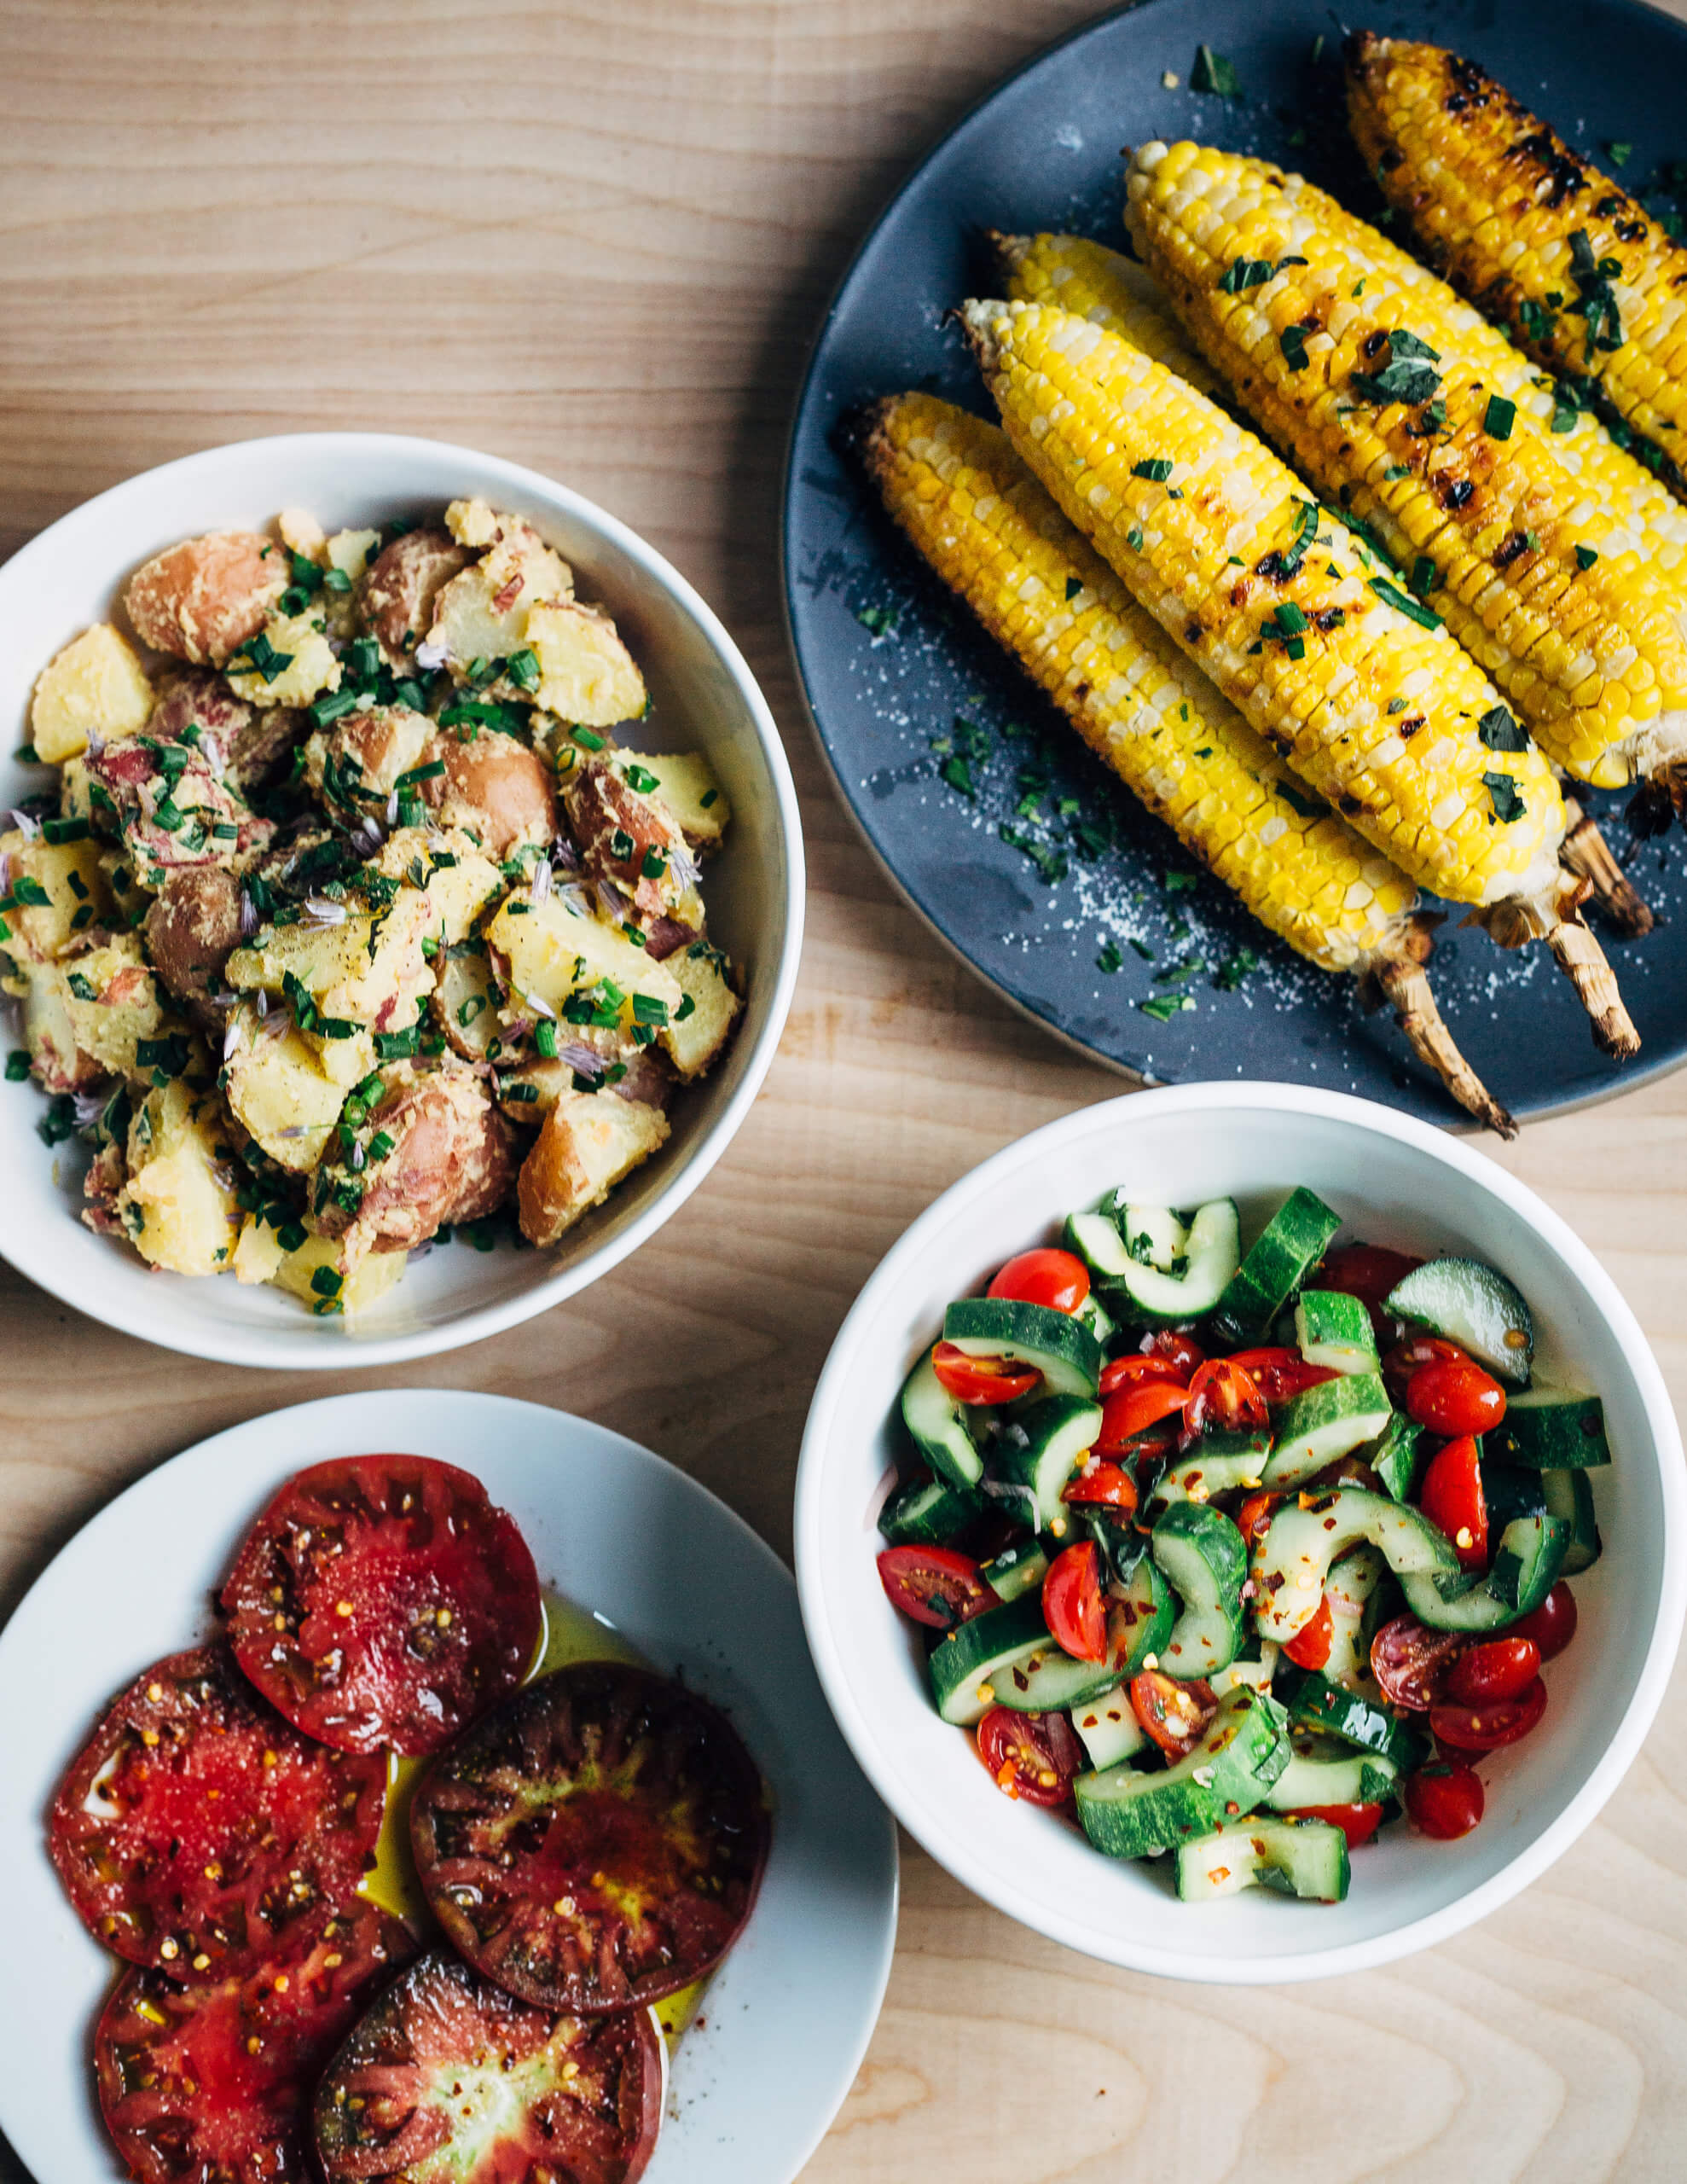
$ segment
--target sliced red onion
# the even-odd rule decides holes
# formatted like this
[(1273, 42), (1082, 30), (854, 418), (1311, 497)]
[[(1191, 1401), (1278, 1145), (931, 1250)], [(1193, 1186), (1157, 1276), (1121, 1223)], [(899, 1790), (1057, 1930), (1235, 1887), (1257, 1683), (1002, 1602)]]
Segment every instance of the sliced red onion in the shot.
[(624, 917), (631, 902), (615, 884), (606, 879), (597, 880), (595, 891), (599, 903), (617, 921)]
[(390, 831), (397, 825), (399, 800), (396, 787), (390, 794), (386, 810), (385, 823)]
[(84, 1088), (72, 1093), (72, 1107), (78, 1127), (84, 1130), (90, 1128), (102, 1114), (110, 1095), (109, 1089)]
[(35, 840), (40, 834), (40, 822), (22, 810), (14, 808), (9, 814), (13, 825), (24, 834), (26, 840)]
[(553, 844), (550, 855), (558, 869), (571, 873), (579, 871), (581, 868), (581, 857), (577, 847), (569, 836), (559, 834)]
[(449, 649), (444, 643), (428, 641), (419, 644), (415, 650), (414, 658), (416, 665), (429, 672), (436, 671), (447, 665), (449, 657)]
[(240, 891), (240, 932), (243, 939), (251, 938), (257, 931), (260, 921), (258, 910), (246, 889), (243, 886)]
[(304, 904), (302, 922), (318, 927), (333, 927), (346, 922), (347, 913), (345, 904), (325, 897), (313, 895), (306, 897)]
[(87, 738), (86, 749), (88, 756), (97, 757), (101, 754), (106, 746), (106, 739), (96, 730), (90, 729)]
[(554, 877), (551, 865), (548, 859), (542, 857), (534, 868), (530, 886), (530, 899), (536, 903), (548, 898), (552, 892)]

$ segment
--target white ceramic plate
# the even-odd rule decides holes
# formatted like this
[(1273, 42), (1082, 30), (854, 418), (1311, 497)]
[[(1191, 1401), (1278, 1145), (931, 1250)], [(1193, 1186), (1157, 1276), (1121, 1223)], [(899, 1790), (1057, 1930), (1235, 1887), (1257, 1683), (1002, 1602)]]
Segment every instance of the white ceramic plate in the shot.
[[(1198, 1981), (1278, 1982), (1365, 1969), (1448, 1937), (1514, 1896), (1565, 1850), (1614, 1791), (1650, 1726), (1675, 1659), (1687, 1598), (1687, 1495), (1680, 1438), (1658, 1367), (1631, 1311), (1591, 1253), (1543, 1202), (1483, 1155), (1424, 1124), (1370, 1102), (1279, 1085), (1245, 1083), (1160, 1089), (1081, 1110), (1009, 1147), (956, 1184), (917, 1220), (872, 1275), (840, 1332), (819, 1384), (806, 1431), (797, 1494), (797, 1564), (806, 1628), (826, 1693), (867, 1774), (910, 1832), (957, 1877), (1001, 1910), (1070, 1947), (1142, 1971)], [(1452, 1251), (1492, 1261), (1520, 1287), (1564, 1379), (1602, 1395), (1615, 1462), (1592, 1473), (1603, 1558), (1574, 1585), (1581, 1621), (1574, 1644), (1546, 1670), (1550, 1703), (1543, 1726), (1525, 1742), (1482, 1761), (1487, 1817), (1464, 1841), (1436, 1844), (1400, 1826), (1355, 1856), (1350, 1896), (1340, 1906), (1305, 1905), (1258, 1891), (1203, 1907), (1176, 1901), (1165, 1859), (1131, 1864), (1105, 1860), (1058, 1819), (1003, 1798), (977, 1762), (971, 1739), (939, 1721), (912, 1629), (887, 1604), (874, 1569), (883, 1478), (901, 1438), (896, 1409), (901, 1380), (955, 1298), (974, 1292), (1014, 1252), (1058, 1239), (1062, 1220), (1119, 1183), (1144, 1202), (1185, 1207), (1225, 1194), (1238, 1199), (1247, 1242), (1295, 1184), (1306, 1184), (1343, 1215), (1351, 1236), (1425, 1253)]]
[(92, 2089), (89, 2040), (112, 1966), (67, 1906), (45, 1851), (43, 1817), (60, 1775), (105, 1701), (150, 1661), (195, 1641), (210, 1629), (210, 1599), (246, 1526), (281, 1480), (309, 1461), (390, 1449), (448, 1460), (473, 1472), (519, 1521), (544, 1582), (598, 1612), (651, 1659), (728, 1708), (772, 1788), (775, 1809), (772, 1852), (757, 1908), (674, 2057), (664, 2130), (646, 2184), (786, 2184), (807, 2160), (849, 2089), (879, 2013), (894, 1942), (898, 1890), (895, 1829), (838, 1736), (811, 1668), (790, 1573), (742, 1520), (687, 1476), (634, 1443), (571, 1415), (501, 1397), (430, 1390), (344, 1395), (261, 1416), (188, 1449), (128, 1489), (78, 1534), (36, 1583), (0, 1640), (0, 1871), (7, 1874), (6, 1978), (0, 1981), (0, 2124), (40, 2184), (100, 2184), (124, 2174), (100, 2123)]
[(443, 1248), (412, 1267), (390, 1296), (357, 1321), (314, 1317), (278, 1289), (153, 1271), (120, 1240), (96, 1236), (80, 1224), (78, 1147), (45, 1148), (35, 1133), (46, 1099), (32, 1084), (0, 1085), (0, 1170), (7, 1205), (0, 1249), (23, 1273), (75, 1308), (131, 1334), (199, 1356), (253, 1366), (341, 1370), (406, 1361), (495, 1333), (561, 1301), (612, 1269), (663, 1224), (704, 1179), (746, 1116), (773, 1058), (794, 990), (803, 926), (803, 856), (796, 799), (776, 725), (750, 670), (722, 624), (683, 577), (626, 526), (567, 488), (510, 462), (428, 440), (363, 433), (302, 434), (213, 448), (134, 478), (71, 512), (0, 567), (0, 811), (47, 787), (55, 770), (18, 764), (34, 679), (55, 651), (86, 625), (112, 614), (127, 576), (156, 550), (213, 527), (269, 526), (281, 508), (306, 507), (328, 527), (438, 514), (451, 497), (475, 493), (528, 518), (575, 568), (583, 595), (612, 611), (651, 688), (652, 714), (636, 731), (641, 748), (705, 750), (733, 806), (733, 823), (705, 881), (710, 932), (747, 974), (745, 1015), (722, 1066), (676, 1103), (671, 1141), (551, 1252)]

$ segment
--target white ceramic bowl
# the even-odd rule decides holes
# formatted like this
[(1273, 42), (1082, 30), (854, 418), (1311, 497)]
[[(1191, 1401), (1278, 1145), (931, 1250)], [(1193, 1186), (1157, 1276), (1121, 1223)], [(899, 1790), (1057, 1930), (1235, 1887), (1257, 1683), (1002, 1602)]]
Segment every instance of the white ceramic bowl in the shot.
[(48, 1151), (35, 1132), (45, 1101), (32, 1084), (0, 1086), (0, 1170), (6, 1204), (0, 1248), (21, 1272), (89, 1316), (171, 1348), (229, 1362), (294, 1369), (383, 1365), (431, 1354), (496, 1333), (565, 1299), (614, 1267), (673, 1214), (708, 1174), (747, 1113), (770, 1064), (791, 1002), (803, 934), (803, 859), (798, 809), (777, 728), (753, 677), (722, 624), (680, 574), (623, 525), (565, 487), (507, 462), (428, 440), (370, 433), (309, 433), (213, 448), (134, 478), (69, 513), (0, 568), (0, 811), (48, 782), (49, 770), (24, 767), (11, 755), (25, 739), (32, 681), (55, 651), (84, 627), (111, 614), (127, 575), (148, 556), (178, 539), (218, 526), (267, 525), (284, 506), (309, 508), (328, 528), (440, 513), (449, 498), (476, 494), (528, 517), (576, 570), (582, 594), (612, 612), (652, 689), (652, 715), (637, 731), (641, 748), (705, 750), (733, 807), (733, 827), (706, 880), (711, 932), (748, 973), (745, 1017), (723, 1066), (678, 1103), (670, 1142), (550, 1252), (443, 1249), (413, 1266), (389, 1298), (356, 1322), (313, 1318), (277, 1289), (150, 1272), (131, 1251), (81, 1226), (75, 1146)]
[[(1108, 1961), (1168, 1977), (1215, 1982), (1279, 1982), (1366, 1968), (1446, 1938), (1511, 1897), (1568, 1846), (1615, 1789), (1651, 1724), (1675, 1658), (1687, 1598), (1687, 1493), (1680, 1438), (1659, 1370), (1633, 1316), (1590, 1252), (1540, 1199), (1483, 1156), (1427, 1125), (1366, 1101), (1282, 1086), (1244, 1083), (1161, 1089), (1105, 1102), (1063, 1118), (1008, 1147), (952, 1187), (913, 1224), (874, 1272), (840, 1332), (819, 1384), (805, 1433), (796, 1502), (796, 1561), (805, 1625), (824, 1688), (863, 1770), (904, 1825), (934, 1857), (993, 1905), (1052, 1938)], [(1247, 1241), (1293, 1185), (1306, 1184), (1340, 1211), (1359, 1237), (1425, 1252), (1450, 1250), (1491, 1260), (1520, 1286), (1557, 1364), (1603, 1397), (1615, 1462), (1594, 1475), (1603, 1558), (1574, 1584), (1581, 1622), (1574, 1645), (1547, 1669), (1550, 1709), (1533, 1736), (1481, 1763), (1488, 1799), (1483, 1825), (1458, 1844), (1435, 1844), (1399, 1826), (1355, 1856), (1350, 1897), (1341, 1906), (1306, 1905), (1257, 1891), (1206, 1907), (1183, 1906), (1172, 1895), (1168, 1861), (1116, 1864), (1100, 1856), (1059, 1819), (1004, 1798), (978, 1763), (971, 1738), (939, 1721), (928, 1695), (920, 1645), (884, 1596), (875, 1570), (877, 1510), (901, 1431), (893, 1422), (901, 1380), (954, 1298), (972, 1292), (1014, 1251), (1057, 1239), (1062, 1217), (1117, 1183), (1152, 1202), (1186, 1205), (1222, 1194), (1238, 1199)]]

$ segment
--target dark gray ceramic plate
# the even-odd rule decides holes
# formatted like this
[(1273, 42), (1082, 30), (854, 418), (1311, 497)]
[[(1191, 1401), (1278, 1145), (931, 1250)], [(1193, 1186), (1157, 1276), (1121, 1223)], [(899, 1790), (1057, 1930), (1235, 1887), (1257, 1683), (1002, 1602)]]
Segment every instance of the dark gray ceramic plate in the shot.
[[(844, 793), (879, 858), (919, 912), (992, 985), (1052, 1030), (1103, 1059), (1157, 1081), (1259, 1076), (1358, 1092), (1444, 1122), (1458, 1118), (1439, 1084), (1411, 1058), (1388, 1014), (1365, 1015), (1352, 981), (1319, 974), (1267, 935), (1091, 761), (1052, 709), (921, 566), (851, 468), (839, 427), (862, 400), (919, 385), (984, 410), (981, 387), (945, 313), (965, 295), (990, 291), (978, 230), (1072, 229), (1120, 242), (1121, 148), (1154, 136), (1197, 138), (1298, 166), (1364, 211), (1377, 206), (1345, 137), (1335, 18), (1321, 0), (1152, 0), (1098, 21), (1029, 65), (977, 107), (918, 167), (867, 238), (839, 288), (820, 333), (794, 425), (786, 486), (784, 575), (791, 633), (808, 702)], [(1588, 797), (1661, 922), (1641, 943), (1606, 941), (1644, 1046), (1625, 1070), (1596, 1053), (1578, 1003), (1540, 946), (1510, 956), (1449, 920), (1431, 967), (1453, 1035), (1496, 1095), (1520, 1116), (1549, 1113), (1628, 1088), (1687, 1056), (1687, 987), (1674, 933), (1687, 898), (1687, 845), (1678, 835), (1633, 849), (1619, 796)], [(1623, 173), (1632, 184), (1687, 150), (1678, 88), (1687, 79), (1687, 27), (1626, 0), (1412, 0), (1358, 12), (1352, 20), (1468, 52), (1597, 157), (1612, 140), (1633, 147)], [(1239, 100), (1187, 89), (1198, 42), (1230, 58), (1242, 83)], [(970, 799), (942, 777), (958, 740), (977, 793)], [(1180, 994), (1195, 1003), (1161, 1019), (1140, 1004), (1166, 1008)]]

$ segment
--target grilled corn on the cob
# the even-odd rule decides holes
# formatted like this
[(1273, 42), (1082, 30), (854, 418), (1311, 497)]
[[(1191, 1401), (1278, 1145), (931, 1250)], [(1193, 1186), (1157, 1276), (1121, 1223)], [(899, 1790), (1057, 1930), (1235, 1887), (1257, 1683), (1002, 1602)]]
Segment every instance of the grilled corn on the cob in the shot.
[(1497, 749), (1481, 740), (1478, 724), (1499, 707), (1497, 693), (1436, 620), (1383, 572), (1365, 543), (1314, 502), (1280, 459), (1205, 398), (1122, 338), (1047, 305), (979, 302), (966, 305), (961, 316), (1016, 449), (1141, 602), (1313, 787), (1417, 883), (1483, 909), (1522, 904), (1491, 922), (1520, 942), (1538, 927), (1574, 980), (1609, 1051), (1632, 1053), (1638, 1043), (1597, 944), (1574, 915), (1586, 885), (1566, 890), (1557, 857), (1566, 824), (1557, 783), (1537, 748)]
[(1133, 239), (1205, 355), (1226, 375), (1249, 414), (1323, 493), (1363, 521), (1504, 694), (1546, 752), (1579, 779), (1615, 788), (1687, 755), (1687, 511), (1586, 417), (1572, 446), (1551, 431), (1552, 398), (1528, 360), (1444, 284), (1319, 189), (1264, 161), (1187, 144), (1151, 143), (1137, 151), (1128, 176), (1127, 219)]
[(1163, 294), (1144, 267), (1099, 242), (1075, 235), (1046, 232), (1027, 236), (1004, 235), (988, 231), (1010, 299), (1046, 304), (1091, 320), (1122, 337), (1205, 394), (1221, 400), (1227, 393), (1222, 379), (1186, 338), (1167, 310)]
[(1349, 119), (1360, 151), (1390, 202), (1409, 222), (1426, 256), (1490, 317), (1510, 326), (1521, 346), (1551, 368), (1595, 380), (1605, 398), (1648, 445), (1643, 451), (1679, 494), (1687, 491), (1687, 248), (1672, 241), (1640, 204), (1585, 160), (1476, 65), (1435, 46), (1356, 32), (1347, 45)]
[(1470, 1112), (1508, 1135), (1512, 1125), (1464, 1062), (1439, 1017), (1423, 966), (1429, 933), (1412, 915), (1417, 892), (1408, 879), (1329, 810), (1310, 806), (1275, 753), (1185, 656), (1059, 512), (997, 428), (929, 394), (910, 393), (878, 403), (861, 423), (860, 450), (889, 510), (934, 569), (1055, 700), (1096, 753), (1267, 926), (1322, 969), (1373, 976), (1394, 1004), (1412, 1045)]

